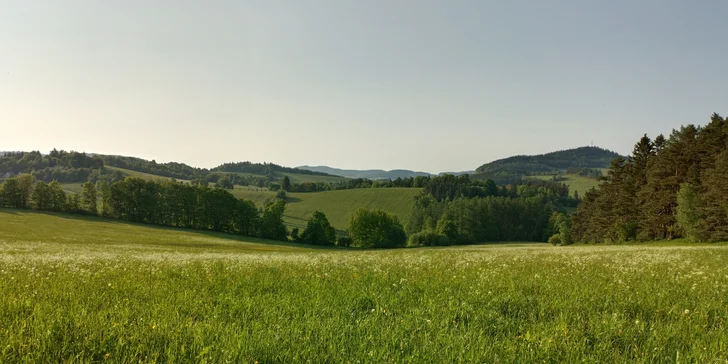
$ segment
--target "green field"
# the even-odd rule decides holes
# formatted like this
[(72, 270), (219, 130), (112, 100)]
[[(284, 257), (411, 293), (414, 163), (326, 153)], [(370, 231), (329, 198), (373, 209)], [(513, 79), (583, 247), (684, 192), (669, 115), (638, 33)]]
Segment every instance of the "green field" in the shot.
[[(364, 189), (357, 189), (304, 193), (287, 193), (287, 203), (284, 218), (285, 223), (291, 228), (296, 227), (303, 228), (314, 211), (323, 211), (331, 223), (337, 230), (346, 230), (348, 226), (350, 217), (358, 208), (377, 209), (383, 210), (398, 217), (403, 224), (407, 223), (411, 214), (415, 196), (420, 193), (421, 189), (415, 188), (368, 188)], [(231, 192), (237, 197), (252, 200), (258, 206), (263, 206), (265, 202), (275, 197), (276, 193), (261, 188), (236, 186)]]
[[(557, 182), (566, 184), (569, 188), (570, 193), (573, 195), (574, 191), (578, 191), (579, 195), (582, 196), (590, 189), (598, 186), (600, 182), (595, 179), (585, 177), (576, 175), (560, 175), (557, 177), (562, 178)], [(528, 176), (524, 178), (531, 178), (544, 180), (549, 181), (553, 180), (551, 175), (545, 175), (541, 176)]]
[(291, 226), (305, 227), (307, 219), (317, 210), (324, 212), (335, 229), (344, 230), (348, 228), (350, 216), (359, 208), (377, 209), (385, 211), (398, 217), (403, 224), (407, 223), (411, 214), (415, 196), (422, 191), (417, 188), (367, 188), (363, 189), (340, 190), (311, 193), (288, 193), (289, 197), (284, 218), (287, 224)]
[(728, 352), (728, 245), (706, 245), (662, 247), (636, 246), (584, 246), (555, 248), (544, 244), (519, 244), (390, 250), (319, 250), (215, 234), (128, 224), (101, 219), (1, 209), (0, 220), (0, 362), (355, 362), (726, 362)]
[(256, 206), (261, 207), (276, 196), (276, 192), (270, 191), (266, 188), (257, 187), (241, 186), (236, 185), (233, 190), (226, 190), (231, 193), (236, 197), (250, 200), (254, 202)]

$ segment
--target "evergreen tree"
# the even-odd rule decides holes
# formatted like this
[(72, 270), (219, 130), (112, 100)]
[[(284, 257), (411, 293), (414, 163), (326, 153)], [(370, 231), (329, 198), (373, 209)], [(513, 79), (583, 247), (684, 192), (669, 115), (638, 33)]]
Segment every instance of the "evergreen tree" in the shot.
[(703, 178), (704, 186), (704, 194), (702, 200), (703, 204), (700, 208), (699, 212), (702, 217), (700, 225), (701, 236), (711, 241), (728, 241), (728, 182), (728, 148), (727, 148), (719, 154), (715, 160), (713, 168), (706, 170)]
[(291, 184), (290, 180), (288, 176), (284, 176), (282, 183), (282, 188), (284, 191), (289, 192), (291, 191)]

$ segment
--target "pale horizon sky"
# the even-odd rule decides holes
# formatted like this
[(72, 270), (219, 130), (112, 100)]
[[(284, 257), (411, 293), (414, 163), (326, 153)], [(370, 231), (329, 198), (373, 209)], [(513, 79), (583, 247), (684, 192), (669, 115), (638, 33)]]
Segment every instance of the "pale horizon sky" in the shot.
[(728, 31), (725, 26), (728, 2), (716, 0), (518, 1), (190, 1), (0, 0), (0, 150), (39, 150), (45, 153), (54, 148), (179, 162), (206, 168), (233, 161), (271, 162), (285, 166), (322, 165), (347, 169), (408, 169), (431, 172), (472, 170), (486, 162), (514, 155), (539, 154), (592, 144), (627, 155), (641, 135), (665, 134), (685, 123), (706, 124), (712, 112), (728, 114)]

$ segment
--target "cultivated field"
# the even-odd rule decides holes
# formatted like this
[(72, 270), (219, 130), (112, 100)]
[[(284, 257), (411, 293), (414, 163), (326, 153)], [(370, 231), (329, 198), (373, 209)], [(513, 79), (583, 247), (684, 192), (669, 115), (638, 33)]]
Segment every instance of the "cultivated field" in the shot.
[(45, 214), (2, 209), (0, 219), (0, 362), (322, 362), (726, 362), (728, 351), (728, 245), (654, 247), (642, 246), (584, 246), (557, 248), (541, 244), (520, 244), (379, 251), (313, 249), (246, 239), (232, 239), (227, 235), (159, 228), (77, 216)]

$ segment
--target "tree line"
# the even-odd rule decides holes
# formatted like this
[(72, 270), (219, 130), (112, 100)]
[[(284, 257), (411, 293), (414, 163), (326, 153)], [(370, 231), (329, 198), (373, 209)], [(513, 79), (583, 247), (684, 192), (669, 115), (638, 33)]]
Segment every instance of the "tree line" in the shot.
[(55, 180), (62, 182), (84, 182), (93, 176), (98, 179), (102, 175), (108, 174), (103, 171), (104, 163), (102, 159), (97, 156), (93, 156), (73, 151), (67, 152), (54, 149), (47, 155), (43, 155), (39, 151), (23, 152), (9, 152), (0, 157), (0, 179), (6, 174), (10, 176), (24, 173), (28, 173), (32, 174), (34, 178), (48, 182)]
[(251, 200), (239, 199), (224, 189), (171, 181), (152, 181), (131, 177), (111, 183), (103, 179), (95, 183), (88, 181), (83, 184), (81, 193), (66, 193), (58, 181), (48, 183), (36, 179), (30, 174), (21, 174), (4, 180), (0, 185), (0, 207), (31, 208), (41, 211), (61, 212), (103, 216), (109, 218), (133, 222), (194, 229), (211, 230), (254, 237), (284, 241), (290, 240), (306, 244), (366, 247), (402, 247), (406, 241), (403, 225), (396, 218), (382, 211), (358, 210), (351, 219), (348, 233), (338, 234), (321, 211), (314, 212), (302, 233), (295, 229), (289, 233), (283, 221), (286, 203), (283, 199), (274, 199), (258, 209)]
[(635, 144), (632, 154), (627, 158), (618, 157), (612, 161), (609, 171), (600, 186), (587, 192), (572, 219), (572, 235), (575, 240), (588, 243), (667, 239), (682, 237), (695, 241), (728, 241), (728, 141), (728, 120), (714, 113), (706, 126), (687, 125), (674, 130), (667, 138), (660, 134), (653, 139), (645, 135)]
[(597, 179), (604, 177), (603, 173), (602, 173), (601, 169), (593, 168), (583, 168), (571, 167), (566, 169), (566, 174), (578, 175), (579, 176)]
[(316, 192), (336, 190), (376, 188), (421, 188), (426, 186), (430, 182), (430, 177), (426, 176), (408, 177), (404, 178), (400, 177), (392, 180), (372, 180), (364, 178), (360, 178), (348, 179), (336, 182), (314, 182), (292, 183), (286, 175), (280, 184), (274, 183), (268, 187), (274, 190), (282, 189), (288, 192)]
[(467, 175), (456, 176), (444, 175), (432, 179), (421, 195), (416, 198), (411, 218), (407, 225), (410, 246), (448, 245), (492, 241), (546, 241), (554, 235), (558, 234), (560, 225), (554, 224), (554, 219), (565, 218), (565, 207), (575, 207), (578, 203), (578, 199), (569, 195), (568, 187), (563, 184), (537, 180), (503, 186), (498, 186), (492, 181), (471, 180)]

